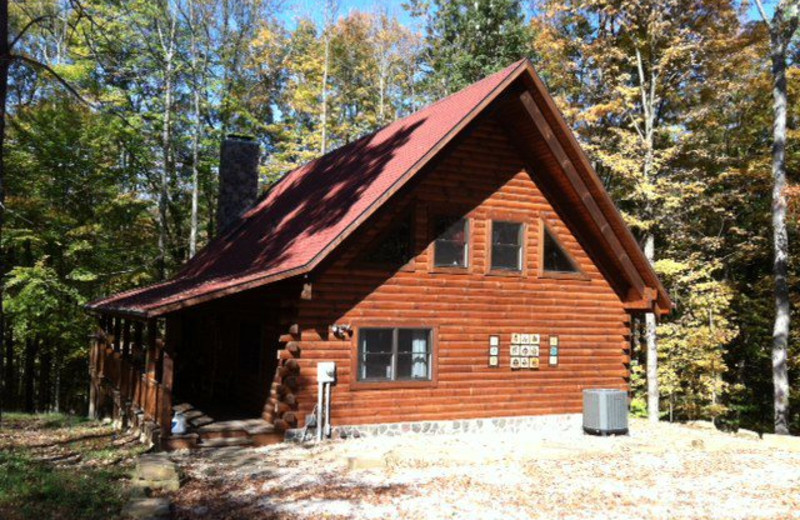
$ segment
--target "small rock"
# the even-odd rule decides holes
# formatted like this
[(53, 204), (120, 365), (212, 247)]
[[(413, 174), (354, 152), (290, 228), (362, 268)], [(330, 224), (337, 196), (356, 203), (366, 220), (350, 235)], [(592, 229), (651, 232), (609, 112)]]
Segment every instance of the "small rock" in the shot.
[(695, 428), (708, 430), (712, 430), (716, 431), (717, 428), (712, 421), (707, 421), (697, 420), (695, 421), (690, 421), (686, 423), (686, 425)]
[(170, 501), (166, 498), (138, 498), (128, 502), (123, 509), (122, 516), (135, 519), (165, 519), (170, 517)]
[(735, 434), (736, 437), (744, 438), (748, 438), (760, 440), (761, 436), (757, 432), (750, 430), (740, 428)]
[(177, 472), (173, 463), (167, 459), (160, 457), (146, 457), (144, 456), (140, 458), (135, 471), (135, 475), (138, 479), (156, 481), (163, 480), (169, 480), (177, 478)]
[(347, 457), (347, 466), (349, 470), (358, 470), (382, 468), (387, 464), (383, 458), (375, 457), (355, 456)]

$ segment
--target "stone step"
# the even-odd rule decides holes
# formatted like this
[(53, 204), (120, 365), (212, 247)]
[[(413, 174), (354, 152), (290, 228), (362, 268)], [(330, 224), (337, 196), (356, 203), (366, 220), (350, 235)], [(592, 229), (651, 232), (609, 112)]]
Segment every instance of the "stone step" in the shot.
[(219, 438), (206, 440), (202, 440), (198, 447), (203, 448), (214, 448), (238, 446), (252, 446), (254, 443), (253, 439), (249, 437), (231, 437), (227, 438)]

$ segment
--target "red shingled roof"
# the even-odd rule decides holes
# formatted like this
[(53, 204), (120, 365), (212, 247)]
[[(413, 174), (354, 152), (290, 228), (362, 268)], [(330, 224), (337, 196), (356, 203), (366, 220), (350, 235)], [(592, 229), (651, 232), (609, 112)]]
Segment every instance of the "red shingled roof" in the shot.
[(150, 316), (160, 315), (184, 306), (309, 271), (377, 206), (433, 157), (440, 146), (456, 133), (528, 66), (523, 59), (509, 67), (380, 130), (342, 147), (289, 173), (267, 193), (263, 200), (245, 214), (240, 225), (214, 240), (191, 260), (174, 278), (165, 282), (104, 298), (87, 305), (93, 310)]

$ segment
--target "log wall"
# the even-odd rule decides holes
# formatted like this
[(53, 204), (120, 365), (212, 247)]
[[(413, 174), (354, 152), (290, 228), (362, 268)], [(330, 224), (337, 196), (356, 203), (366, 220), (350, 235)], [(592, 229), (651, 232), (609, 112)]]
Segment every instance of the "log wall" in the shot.
[[(300, 387), (296, 394), (300, 424), (316, 403), (316, 362), (324, 360), (337, 361), (339, 381), (333, 392), (332, 422), (337, 425), (580, 412), (582, 389), (592, 387), (627, 389), (629, 318), (621, 300), (536, 185), (537, 167), (530, 176), (514, 146), (494, 120), (486, 119), (446, 152), (444, 157), (413, 186), (398, 195), (341, 249), (341, 253), (314, 275), (312, 299), (300, 301), (298, 310)], [(359, 384), (356, 377), (357, 330), (364, 326), (423, 326), (435, 329), (434, 374), (432, 382)], [(436, 214), (465, 214), (470, 220), (470, 265), (465, 271), (432, 269), (431, 222)], [(382, 269), (359, 263), (359, 257), (393, 221), (410, 210), (414, 220), (414, 260), (402, 269)], [(519, 221), (525, 223), (524, 268), (521, 274), (502, 274), (489, 271), (490, 225), (491, 219)], [(542, 272), (540, 262), (541, 231), (545, 222), (584, 272), (579, 276), (552, 276)], [(541, 334), (540, 370), (510, 370), (509, 347), (512, 332)], [(489, 335), (500, 335), (500, 368), (488, 368)], [(561, 346), (558, 366), (548, 366), (548, 339), (557, 334)], [(356, 331), (351, 337), (337, 338), (328, 332), (332, 324), (348, 324)]]

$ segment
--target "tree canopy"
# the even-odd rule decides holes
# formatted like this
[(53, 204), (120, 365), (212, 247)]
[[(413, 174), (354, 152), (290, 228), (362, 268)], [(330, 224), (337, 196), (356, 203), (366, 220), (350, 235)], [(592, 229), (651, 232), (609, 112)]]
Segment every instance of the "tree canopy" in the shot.
[[(739, 0), (538, 0), (529, 4), (513, 0), (410, 0), (402, 13), (383, 8), (365, 11), (328, 5), (329, 21), (311, 12), (292, 17), (279, 0), (40, 0), (8, 3), (11, 38), (22, 33), (14, 52), (46, 65), (52, 72), (15, 61), (10, 66), (6, 105), (5, 176), (5, 222), (2, 236), (5, 294), (4, 366), (5, 406), (43, 410), (61, 407), (80, 411), (85, 401), (86, 348), (90, 322), (80, 306), (95, 297), (167, 277), (214, 234), (219, 142), (228, 133), (253, 134), (262, 144), (261, 185), (264, 190), (293, 168), (357, 138), (525, 57), (532, 59), (605, 184), (678, 305), (658, 326), (660, 415), (673, 420), (709, 418), (724, 426), (772, 429), (771, 357), (773, 309), (771, 219), (772, 86), (769, 29)], [(800, 160), (797, 43), (795, 35), (787, 45), (788, 125), (786, 156), (789, 244), (797, 243)], [(635, 321), (631, 364), (635, 411), (645, 409), (646, 324)], [(800, 349), (796, 330), (789, 336), (790, 428), (800, 429)], [(788, 279), (793, 313), (799, 298), (797, 265), (789, 256)]]

